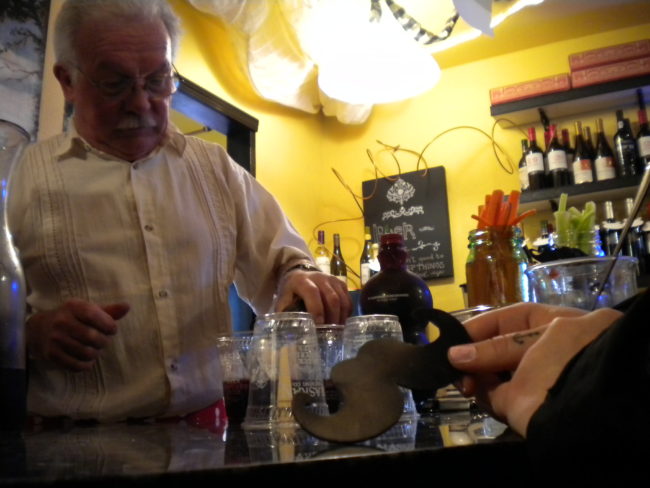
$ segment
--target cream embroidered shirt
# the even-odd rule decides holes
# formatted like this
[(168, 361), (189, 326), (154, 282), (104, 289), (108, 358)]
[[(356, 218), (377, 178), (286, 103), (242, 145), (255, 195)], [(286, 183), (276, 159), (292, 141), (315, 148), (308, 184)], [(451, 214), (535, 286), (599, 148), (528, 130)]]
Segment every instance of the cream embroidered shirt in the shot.
[(28, 289), (27, 300), (30, 311), (51, 310), (70, 298), (79, 298), (100, 304), (128, 302), (132, 310), (118, 322), (119, 331), (90, 372), (72, 373), (46, 361), (30, 359), (28, 400), (29, 412), (47, 416), (64, 415), (110, 421), (133, 417), (154, 417), (180, 415), (201, 409), (223, 396), (214, 336), (231, 329), (227, 290), (232, 282), (258, 314), (269, 310), (279, 277), (288, 268), (300, 262), (313, 262), (305, 243), (286, 218), (275, 199), (217, 145), (173, 132), (162, 147), (141, 161), (127, 162), (93, 149), (73, 131), (29, 147), (12, 177), (9, 210), (10, 227), (23, 265)]

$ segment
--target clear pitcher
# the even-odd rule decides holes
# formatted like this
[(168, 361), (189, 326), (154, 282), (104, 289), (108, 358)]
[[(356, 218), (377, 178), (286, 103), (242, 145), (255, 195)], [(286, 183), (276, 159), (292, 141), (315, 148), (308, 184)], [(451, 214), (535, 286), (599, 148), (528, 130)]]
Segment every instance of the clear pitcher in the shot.
[(24, 330), (25, 308), (25, 286), (23, 273), (7, 222), (7, 205), (10, 175), (24, 148), (30, 140), (28, 133), (18, 126), (5, 120), (0, 120), (0, 431), (21, 430), (24, 424), (26, 413), (26, 356)]

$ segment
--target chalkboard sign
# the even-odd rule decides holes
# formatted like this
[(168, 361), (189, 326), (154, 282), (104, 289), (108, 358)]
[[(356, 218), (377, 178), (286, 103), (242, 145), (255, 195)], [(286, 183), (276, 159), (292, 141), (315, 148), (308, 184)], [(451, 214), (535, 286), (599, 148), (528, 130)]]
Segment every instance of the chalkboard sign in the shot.
[(374, 196), (364, 202), (365, 225), (370, 227), (374, 243), (379, 241), (381, 235), (391, 233), (402, 234), (409, 252), (408, 269), (424, 279), (432, 279), (453, 277), (453, 267), (445, 173), (444, 167), (433, 167), (427, 171), (421, 170), (391, 177), (394, 181), (383, 178), (362, 182), (363, 197), (370, 197), (377, 184)]

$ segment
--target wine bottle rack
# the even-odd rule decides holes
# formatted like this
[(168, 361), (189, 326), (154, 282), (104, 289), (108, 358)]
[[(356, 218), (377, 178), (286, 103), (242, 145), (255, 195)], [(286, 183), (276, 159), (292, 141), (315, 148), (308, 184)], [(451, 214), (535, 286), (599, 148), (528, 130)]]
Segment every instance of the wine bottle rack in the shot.
[[(543, 109), (546, 115), (552, 120), (578, 116), (586, 113), (632, 107), (636, 105), (636, 91), (641, 87), (645, 98), (650, 98), (650, 75), (635, 77), (603, 83), (496, 105), (490, 107), (491, 115), (496, 118), (504, 118), (520, 126), (540, 123), (539, 108)], [(569, 198), (567, 203), (571, 206), (580, 206), (588, 201), (619, 200), (634, 196), (642, 176), (633, 176), (570, 186), (523, 192), (521, 196), (521, 210), (534, 209), (540, 210), (552, 209), (562, 193), (566, 193)]]
[(641, 175), (613, 179), (569, 186), (549, 188), (535, 191), (523, 191), (520, 198), (520, 208), (524, 210), (535, 209), (539, 211), (553, 208), (562, 193), (566, 193), (568, 197), (568, 206), (582, 207), (586, 201), (621, 200), (628, 197), (634, 197), (641, 179)]

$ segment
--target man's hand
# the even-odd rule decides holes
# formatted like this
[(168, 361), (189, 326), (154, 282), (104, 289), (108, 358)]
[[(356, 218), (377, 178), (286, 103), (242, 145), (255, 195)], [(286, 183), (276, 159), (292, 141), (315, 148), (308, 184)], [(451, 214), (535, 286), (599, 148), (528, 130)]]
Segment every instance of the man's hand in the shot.
[(92, 368), (102, 349), (110, 343), (111, 337), (117, 333), (117, 326), (116, 321), (125, 315), (129, 310), (129, 304), (119, 303), (102, 306), (77, 299), (72, 299), (67, 301), (57, 309), (36, 313), (27, 321), (26, 328), (27, 346), (31, 355), (51, 361), (67, 369), (74, 371), (85, 371)]
[(496, 417), (506, 422), (524, 437), (531, 417), (545, 400), (548, 391), (555, 383), (568, 362), (581, 350), (595, 339), (622, 314), (612, 309), (601, 309), (591, 313), (576, 309), (528, 303), (515, 305), (483, 314), (469, 320), (464, 324), (475, 343), (449, 348), (449, 359), (453, 366), (471, 374), (463, 379), (461, 389), (466, 396), (474, 395), (479, 403)]
[(347, 286), (337, 278), (317, 271), (292, 270), (283, 277), (278, 287), (277, 297), (274, 308), (277, 312), (285, 310), (298, 299), (302, 299), (308, 312), (312, 314), (316, 323), (344, 323), (352, 309), (352, 302), (348, 293)]

